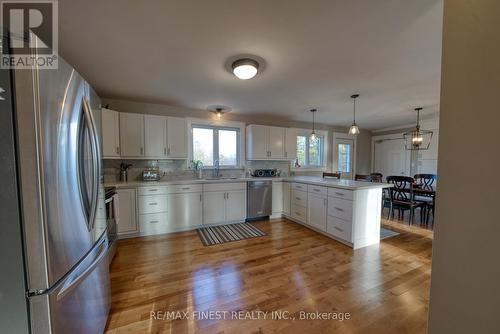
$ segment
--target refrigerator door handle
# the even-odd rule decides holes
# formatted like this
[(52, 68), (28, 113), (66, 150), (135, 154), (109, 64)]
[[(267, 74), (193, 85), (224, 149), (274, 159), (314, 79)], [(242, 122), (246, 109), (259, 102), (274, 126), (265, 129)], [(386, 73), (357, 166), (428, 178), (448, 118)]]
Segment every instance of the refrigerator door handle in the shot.
[(90, 210), (89, 212), (87, 226), (90, 232), (94, 228), (96, 215), (98, 206), (98, 195), (100, 180), (100, 156), (99, 145), (97, 137), (97, 132), (90, 107), (88, 102), (84, 97), (82, 101), (84, 116), (86, 124), (90, 133), (90, 138), (92, 157), (93, 178), (92, 189), (90, 201)]
[(61, 300), (66, 295), (74, 289), (78, 284), (80, 282), (88, 276), (99, 263), (103, 257), (107, 255), (108, 246), (108, 242), (107, 238), (103, 238), (97, 247), (98, 248), (98, 252), (95, 259), (81, 272), (77, 266), (75, 272), (68, 277), (57, 294), (57, 300)]

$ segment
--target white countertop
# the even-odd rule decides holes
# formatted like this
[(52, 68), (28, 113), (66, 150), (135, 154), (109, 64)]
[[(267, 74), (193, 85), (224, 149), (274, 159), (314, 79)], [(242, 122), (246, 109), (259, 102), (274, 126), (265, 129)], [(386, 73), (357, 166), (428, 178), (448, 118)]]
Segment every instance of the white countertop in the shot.
[(163, 179), (159, 181), (144, 181), (114, 182), (109, 182), (104, 184), (105, 187), (112, 186), (119, 188), (128, 188), (148, 186), (161, 186), (185, 184), (199, 184), (222, 183), (247, 182), (250, 181), (272, 181), (276, 182), (283, 181), (303, 183), (322, 186), (353, 190), (364, 189), (372, 189), (392, 187), (392, 185), (385, 183), (375, 183), (363, 181), (343, 180), (329, 179), (316, 176), (296, 176), (294, 177), (247, 177), (232, 179), (226, 179), (226, 178), (211, 180), (213, 179), (190, 179), (178, 180), (172, 179)]

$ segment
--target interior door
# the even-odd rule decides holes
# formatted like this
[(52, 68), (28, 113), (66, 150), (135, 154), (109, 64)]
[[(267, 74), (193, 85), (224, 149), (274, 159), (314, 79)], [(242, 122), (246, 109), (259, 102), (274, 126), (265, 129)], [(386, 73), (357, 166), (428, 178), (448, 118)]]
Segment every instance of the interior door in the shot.
[(345, 138), (335, 138), (335, 146), (334, 155), (336, 170), (341, 173), (341, 179), (353, 179), (354, 163), (354, 140)]
[(236, 190), (234, 191), (230, 191), (226, 193), (226, 221), (244, 221), (246, 217), (246, 190)]
[(167, 149), (167, 154), (169, 158), (182, 159), (187, 157), (187, 124), (185, 119), (179, 118), (169, 117), (167, 121), (167, 138), (168, 142)]
[(203, 224), (211, 224), (220, 223), (226, 221), (225, 213), (226, 211), (225, 205), (226, 207), (225, 196), (226, 192), (214, 191), (216, 192), (205, 192), (203, 195)]
[(153, 158), (164, 158), (167, 156), (166, 133), (166, 117), (162, 116), (150, 115), (144, 115), (144, 122), (145, 152), (145, 156)]
[(410, 151), (405, 150), (404, 139), (402, 138), (389, 138), (375, 141), (374, 150), (374, 172), (378, 172), (383, 173), (384, 179), (388, 176), (394, 175), (398, 176), (399, 175), (409, 176), (410, 172)]

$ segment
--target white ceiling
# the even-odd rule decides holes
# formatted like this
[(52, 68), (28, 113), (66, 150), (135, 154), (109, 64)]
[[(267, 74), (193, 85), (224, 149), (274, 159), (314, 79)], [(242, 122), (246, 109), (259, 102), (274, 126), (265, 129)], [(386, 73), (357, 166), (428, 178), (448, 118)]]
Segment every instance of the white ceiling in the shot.
[[(210, 105), (219, 104), (231, 106), (234, 113), (251, 114), (257, 117), (271, 115), (297, 121), (310, 121), (309, 107), (317, 107), (317, 122), (346, 126), (352, 121), (352, 105), (349, 96), (358, 92), (358, 123), (361, 128), (376, 129), (414, 122), (414, 106), (425, 106), (427, 112), (437, 112), (439, 103), (442, 17), (442, 0), (245, 0), (178, 0), (172, 1), (104, 0), (59, 0), (60, 52), (84, 76), (93, 84), (101, 96), (203, 109)], [(254, 54), (266, 60), (264, 71), (251, 80), (241, 81), (226, 70), (228, 60), (239, 54)]]

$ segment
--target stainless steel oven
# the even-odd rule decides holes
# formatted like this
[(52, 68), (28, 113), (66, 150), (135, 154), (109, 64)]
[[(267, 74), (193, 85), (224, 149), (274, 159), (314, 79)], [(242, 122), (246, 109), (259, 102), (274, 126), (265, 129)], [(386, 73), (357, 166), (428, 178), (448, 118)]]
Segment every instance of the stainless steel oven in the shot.
[(116, 252), (117, 230), (117, 209), (116, 202), (117, 198), (116, 187), (105, 187), (105, 199), (106, 219), (107, 227), (109, 242), (109, 263), (111, 264), (112, 261)]

